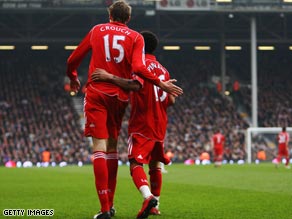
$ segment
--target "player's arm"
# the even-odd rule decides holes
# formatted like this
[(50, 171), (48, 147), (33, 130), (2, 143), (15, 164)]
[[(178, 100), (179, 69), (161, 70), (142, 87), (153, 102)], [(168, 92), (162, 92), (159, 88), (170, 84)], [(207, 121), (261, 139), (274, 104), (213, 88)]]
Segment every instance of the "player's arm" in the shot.
[(177, 97), (183, 94), (183, 89), (178, 86), (177, 87), (174, 83), (178, 81), (175, 79), (171, 79), (167, 81), (160, 81), (160, 83), (158, 85), (160, 88), (168, 93), (174, 95), (172, 96)]
[(128, 79), (119, 77), (115, 75), (109, 73), (103, 69), (97, 68), (94, 71), (91, 76), (92, 81), (103, 81), (112, 83), (120, 87), (125, 90), (130, 91), (137, 91), (142, 88), (142, 82), (139, 81), (139, 79)]
[(78, 46), (71, 54), (67, 60), (67, 68), (66, 73), (70, 80), (70, 84), (71, 90), (76, 92), (79, 90), (80, 86), (80, 82), (78, 78), (77, 68), (78, 68), (84, 58), (91, 48), (90, 44), (90, 40), (91, 32), (89, 32), (81, 42)]
[[(171, 106), (175, 104), (176, 97), (174, 95), (170, 94), (168, 94), (168, 106)], [(167, 73), (165, 75), (165, 80), (169, 80), (170, 76), (169, 71), (168, 73), (167, 69), (165, 69)]]
[(183, 89), (178, 86), (175, 85), (176, 80), (172, 79), (167, 81), (160, 81), (160, 79), (156, 76), (151, 73), (146, 67), (144, 63), (144, 59), (143, 55), (145, 55), (140, 51), (143, 51), (144, 47), (144, 43), (143, 36), (139, 35), (136, 40), (136, 42), (133, 49), (132, 60), (132, 71), (136, 74), (144, 79), (145, 79), (158, 86), (163, 90), (175, 96), (175, 97), (183, 94)]
[(171, 106), (175, 104), (175, 98), (172, 94), (168, 94), (168, 106)]

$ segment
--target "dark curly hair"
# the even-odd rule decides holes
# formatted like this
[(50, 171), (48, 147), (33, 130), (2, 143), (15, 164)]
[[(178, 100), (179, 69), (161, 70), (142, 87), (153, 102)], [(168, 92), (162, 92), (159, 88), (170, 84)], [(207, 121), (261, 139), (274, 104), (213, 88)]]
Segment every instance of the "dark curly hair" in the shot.
[(143, 36), (145, 44), (145, 53), (147, 54), (151, 54), (155, 51), (157, 47), (159, 42), (157, 37), (153, 32), (149, 31), (142, 31), (141, 34)]

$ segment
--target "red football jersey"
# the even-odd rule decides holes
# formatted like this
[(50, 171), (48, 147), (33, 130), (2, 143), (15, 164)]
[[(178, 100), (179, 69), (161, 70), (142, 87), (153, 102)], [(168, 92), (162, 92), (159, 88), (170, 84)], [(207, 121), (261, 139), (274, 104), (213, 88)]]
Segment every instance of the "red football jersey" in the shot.
[(67, 74), (70, 79), (73, 80), (77, 78), (77, 72), (76, 70), (85, 56), (90, 50), (92, 51), (88, 74), (87, 86), (89, 85), (93, 86), (98, 90), (108, 95), (113, 96), (117, 95), (122, 100), (128, 100), (128, 92), (111, 83), (103, 82), (91, 82), (91, 73), (97, 68), (101, 68), (117, 76), (130, 79), (133, 72), (144, 78), (147, 78), (157, 84), (159, 83), (159, 79), (149, 72), (145, 66), (144, 43), (142, 35), (135, 31), (129, 28), (124, 24), (116, 22), (111, 22), (109, 23), (101, 24), (94, 26), (72, 54), (69, 56), (67, 63)]
[(280, 132), (278, 135), (277, 140), (278, 138), (278, 144), (281, 145), (285, 145), (286, 147), (286, 143), (289, 142), (289, 134), (286, 132)]
[[(130, 115), (128, 131), (129, 135), (134, 134), (139, 134), (145, 137), (159, 141), (163, 141), (165, 136), (167, 123), (167, 117), (168, 95), (165, 91), (163, 91), (158, 87), (152, 84), (147, 81), (144, 81), (143, 88), (136, 92), (131, 92), (131, 115)], [(148, 69), (162, 81), (170, 79), (169, 73), (156, 59), (154, 55), (146, 54), (146, 65)]]
[(225, 139), (224, 135), (221, 134), (221, 133), (217, 133), (213, 135), (213, 138), (214, 148), (223, 147), (224, 141), (225, 143)]

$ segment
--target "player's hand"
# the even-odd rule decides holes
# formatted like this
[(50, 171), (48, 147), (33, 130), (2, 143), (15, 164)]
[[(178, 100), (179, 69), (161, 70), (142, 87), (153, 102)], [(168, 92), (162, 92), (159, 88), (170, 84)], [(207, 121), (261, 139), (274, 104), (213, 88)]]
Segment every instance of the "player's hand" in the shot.
[(96, 82), (99, 81), (110, 81), (112, 78), (114, 76), (103, 69), (99, 68), (96, 68), (94, 72), (93, 72), (91, 76), (91, 80)]
[(159, 85), (160, 88), (165, 91), (171, 94), (175, 97), (177, 97), (183, 94), (183, 89), (178, 86), (177, 87), (174, 83), (178, 80), (174, 79), (171, 79), (167, 81), (161, 81)]
[(70, 83), (70, 88), (72, 92), (73, 90), (76, 94), (80, 88), (80, 83), (79, 79), (75, 79), (77, 80), (71, 80)]

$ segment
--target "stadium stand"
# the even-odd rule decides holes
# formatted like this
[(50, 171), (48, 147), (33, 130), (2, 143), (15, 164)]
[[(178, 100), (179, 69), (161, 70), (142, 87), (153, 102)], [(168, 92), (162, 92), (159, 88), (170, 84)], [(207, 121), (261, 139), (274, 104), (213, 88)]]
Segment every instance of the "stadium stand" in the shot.
[(12, 60), (8, 57), (1, 59), (1, 73), (0, 115), (0, 156), (1, 164), (5, 164), (8, 160), (21, 161), (31, 161), (35, 164), (42, 161), (42, 152), (48, 150), (51, 156), (49, 161), (59, 163), (64, 160), (69, 163), (86, 162), (90, 162), (90, 150), (88, 140), (83, 137), (82, 131), (79, 122), (79, 116), (75, 111), (70, 96), (64, 92), (63, 86), (64, 70), (57, 64), (52, 61), (49, 63), (45, 64), (47, 58), (28, 57), (25, 59), (17, 60), (14, 55)]
[[(71, 96), (63, 90), (65, 73), (65, 62), (67, 54), (61, 59), (50, 58), (50, 54), (26, 54), (26, 58), (21, 57), (20, 54), (6, 53), (1, 59), (0, 84), (1, 88), (0, 99), (0, 161), (2, 165), (9, 160), (19, 161), (23, 162), (29, 160), (35, 164), (42, 161), (42, 152), (47, 149), (51, 156), (50, 161), (58, 163), (62, 161), (75, 164), (79, 161), (90, 163), (90, 141), (83, 137), (83, 131), (80, 122), (80, 116), (75, 110)], [(236, 161), (246, 159), (245, 142), (245, 131), (249, 126), (248, 119), (250, 115), (250, 87), (243, 82), (249, 78), (242, 78), (239, 68), (233, 67), (239, 71), (235, 77), (241, 81), (242, 85), (239, 91), (239, 101), (235, 101), (235, 95), (225, 96), (220, 94), (211, 80), (212, 75), (218, 75), (218, 63), (205, 57), (195, 59), (191, 65), (181, 62), (171, 62), (172, 58), (166, 60), (162, 58), (162, 62), (169, 70), (173, 78), (176, 78), (185, 91), (184, 95), (178, 98), (176, 104), (169, 109), (169, 122), (165, 144), (166, 150), (173, 155), (172, 162), (183, 162), (188, 159), (197, 160), (202, 152), (209, 152), (212, 158), (211, 139), (214, 129), (221, 128), (226, 137), (225, 159)], [(286, 59), (271, 59), (269, 55), (260, 57), (258, 96), (259, 104), (259, 125), (266, 127), (287, 125), (291, 124), (291, 108), (292, 102), (288, 78), (290, 73), (291, 65)], [(130, 114), (128, 109), (122, 127), (119, 145), (119, 156), (122, 163), (127, 163), (127, 120)], [(264, 149), (270, 160), (276, 152), (269, 149), (266, 142), (262, 141), (255, 145), (253, 158), (257, 152)], [(239, 110), (239, 105), (244, 106), (246, 118), (243, 116), (243, 112)]]
[[(1, 88), (2, 88), (0, 105), (1, 113), (1, 165), (10, 159), (23, 162), (29, 160), (35, 163), (42, 161), (42, 152), (47, 149), (51, 154), (51, 162), (61, 162), (76, 163), (80, 161), (86, 163), (90, 162), (90, 142), (82, 134), (82, 128), (79, 122), (80, 117), (74, 109), (72, 98), (63, 90), (64, 78), (64, 66), (53, 59), (51, 64), (46, 64), (47, 59), (39, 55), (39, 58), (28, 56), (27, 60), (11, 58), (1, 59)], [(240, 131), (249, 126), (240, 117), (231, 101), (219, 95), (215, 88), (206, 86), (208, 79), (213, 73), (214, 69), (210, 63), (199, 60), (195, 71), (192, 65), (169, 65), (170, 70), (187, 92), (181, 97), (177, 99), (177, 104), (169, 110), (169, 123), (166, 141), (166, 150), (173, 153), (173, 162), (182, 162), (187, 159), (197, 159), (202, 152), (206, 151), (212, 154), (210, 141), (213, 129), (221, 126), (223, 131), (227, 136), (228, 153), (225, 158), (236, 160), (245, 159), (244, 136)], [(123, 125), (119, 147), (120, 153), (120, 159), (124, 164), (127, 160), (127, 119), (129, 115), (128, 109)], [(190, 82), (189, 77), (195, 78), (195, 82)], [(185, 73), (179, 75), (179, 70)], [(200, 73), (205, 69), (204, 74)]]
[[(291, 88), (289, 85), (289, 79), (291, 72), (292, 64), (286, 59), (284, 54), (288, 57), (287, 53), (282, 53), (282, 55), (278, 53), (278, 55), (274, 55), (270, 54), (261, 56), (259, 62), (259, 68), (258, 79), (259, 83), (258, 90), (258, 105), (259, 127), (280, 127), (284, 125), (288, 126), (291, 124), (292, 120), (291, 114), (292, 110), (291, 106), (292, 102), (291, 94)], [(249, 114), (250, 114), (251, 110), (250, 98), (251, 92), (249, 88), (245, 88), (240, 91), (242, 96)]]
[[(211, 1), (210, 10), (203, 13), (183, 10), (165, 11), (155, 10), (155, 2), (144, 4), (144, 1), (133, 1), (135, 14), (129, 26), (139, 31), (150, 28), (157, 33), (161, 41), (161, 45), (177, 44), (181, 45), (181, 51), (158, 51), (158, 58), (169, 70), (171, 74), (185, 90), (185, 94), (177, 99), (177, 103), (169, 111), (169, 123), (165, 145), (167, 151), (173, 154), (173, 162), (182, 162), (187, 159), (197, 159), (202, 152), (207, 151), (212, 155), (210, 138), (214, 129), (220, 126), (227, 139), (227, 146), (224, 157), (228, 160), (238, 160), (246, 158), (244, 133), (250, 122), (251, 113), (250, 18), (254, 17), (257, 22), (258, 45), (269, 43), (275, 45), (275, 51), (258, 52), (258, 126), (265, 127), (290, 125), (292, 121), (291, 107), (292, 103), (289, 82), (291, 71), (291, 53), (288, 49), (291, 44), (292, 24), (291, 6), (283, 2), (275, 1), (260, 1), (265, 7), (259, 8), (258, 2), (250, 2), (245, 6), (235, 1), (230, 4), (215, 4)], [(108, 17), (105, 7), (113, 1), (49, 1), (2, 1), (0, 5), (1, 13), (1, 43), (16, 45), (16, 51), (0, 52), (0, 165), (10, 159), (23, 161), (30, 160), (35, 163), (42, 161), (42, 152), (49, 148), (52, 161), (59, 162), (63, 160), (73, 164), (79, 161), (90, 162), (90, 141), (83, 137), (80, 122), (80, 114), (76, 111), (71, 96), (63, 90), (65, 73), (65, 62), (70, 52), (65, 53), (62, 48), (67, 44), (77, 45), (90, 28), (98, 22), (106, 22)], [(220, 49), (223, 44), (231, 44), (237, 42), (243, 48), (239, 51), (225, 51), (226, 75), (231, 79), (226, 88), (230, 90), (233, 80), (241, 82), (239, 91), (228, 96), (219, 94), (211, 76), (221, 77), (221, 53)], [(127, 160), (127, 119), (130, 115), (127, 110), (120, 137), (120, 159), (124, 164)], [(50, 49), (44, 52), (28, 52), (30, 43), (41, 44), (47, 42)], [(194, 45), (210, 45), (210, 51), (194, 51)], [(267, 148), (266, 142), (260, 142), (256, 145), (254, 157), (258, 150)], [(228, 8), (235, 13), (218, 13), (218, 9)], [(256, 8), (267, 13), (254, 13)], [(236, 8), (246, 12), (236, 14)], [(272, 156), (274, 151), (267, 153)]]

